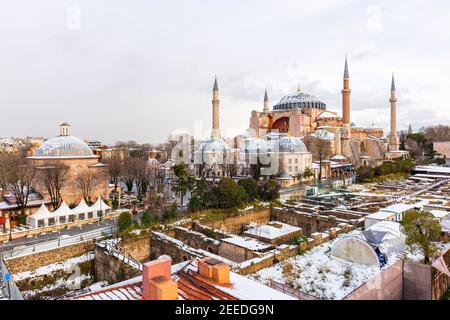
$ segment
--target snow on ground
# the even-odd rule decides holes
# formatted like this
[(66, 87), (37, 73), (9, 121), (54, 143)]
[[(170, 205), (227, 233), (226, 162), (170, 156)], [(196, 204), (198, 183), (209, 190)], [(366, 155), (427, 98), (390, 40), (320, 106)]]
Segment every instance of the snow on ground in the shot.
[[(266, 284), (271, 280), (281, 283), (290, 285), (299, 290), (322, 299), (339, 300), (343, 298), (358, 287), (380, 272), (380, 268), (373, 266), (367, 266), (346, 261), (335, 257), (331, 255), (331, 249), (333, 244), (340, 238), (345, 235), (341, 235), (337, 239), (333, 240), (314, 248), (306, 253), (290, 258), (271, 267), (263, 269), (254, 274), (249, 275), (248, 277)], [(347, 235), (359, 233), (359, 231), (353, 231)]]
[(86, 253), (86, 254), (60, 262), (41, 267), (34, 270), (27, 271), (23, 272), (13, 275), (14, 281), (18, 281), (34, 277), (41, 276), (52, 273), (52, 272), (60, 270), (72, 270), (76, 264), (94, 259), (94, 254), (91, 252)]

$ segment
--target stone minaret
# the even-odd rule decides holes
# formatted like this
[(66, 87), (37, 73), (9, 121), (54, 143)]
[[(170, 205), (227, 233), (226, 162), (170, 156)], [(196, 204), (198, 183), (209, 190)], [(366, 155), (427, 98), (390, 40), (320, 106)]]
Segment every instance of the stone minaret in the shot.
[(219, 90), (216, 76), (215, 79), (213, 89), (213, 96), (212, 105), (213, 109), (212, 118), (212, 132), (211, 137), (214, 138), (220, 138), (219, 121), (219, 102), (220, 104), (219, 95)]
[(263, 111), (264, 113), (268, 113), (269, 111), (269, 103), (268, 99), (267, 90), (265, 90), (264, 100), (264, 104)]
[(65, 122), (60, 125), (60, 136), (69, 136), (70, 134), (70, 125), (67, 123)]
[(396, 90), (395, 86), (394, 75), (392, 75), (391, 90), (391, 96), (389, 100), (390, 104), (391, 117), (390, 120), (390, 133), (388, 137), (389, 151), (398, 151), (399, 149), (399, 139), (397, 133), (397, 105)]
[(350, 94), (351, 92), (349, 84), (349, 79), (350, 81), (349, 74), (348, 70), (347, 55), (345, 59), (345, 64), (343, 80), (342, 99), (342, 106), (343, 126), (344, 132), (343, 137), (346, 138), (350, 138)]

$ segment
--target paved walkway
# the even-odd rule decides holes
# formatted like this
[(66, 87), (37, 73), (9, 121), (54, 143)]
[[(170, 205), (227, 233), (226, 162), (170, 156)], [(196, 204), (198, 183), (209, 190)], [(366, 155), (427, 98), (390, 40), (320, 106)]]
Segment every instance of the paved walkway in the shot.
[(73, 236), (97, 230), (102, 229), (116, 225), (116, 219), (110, 219), (99, 222), (101, 223), (96, 222), (91, 224), (86, 224), (79, 227), (75, 227), (70, 229), (64, 229), (57, 232), (52, 232), (38, 235), (34, 237), (16, 239), (8, 242), (4, 244), (0, 244), (0, 253), (12, 250), (18, 247), (22, 247), (27, 246), (60, 238), (64, 238), (66, 236)]

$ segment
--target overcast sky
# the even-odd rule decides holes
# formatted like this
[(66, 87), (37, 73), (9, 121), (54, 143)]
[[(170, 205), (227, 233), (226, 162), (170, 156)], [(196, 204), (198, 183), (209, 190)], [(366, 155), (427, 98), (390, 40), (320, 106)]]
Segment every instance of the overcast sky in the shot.
[(375, 125), (388, 128), (390, 77), (395, 72), (397, 88), (399, 129), (405, 129), (410, 122), (414, 128), (440, 123), (450, 125), (450, 30), (449, 26), (450, 4), (448, 0), (367, 1), (355, 0), (307, 0), (185, 1), (42, 0), (38, 1), (0, 0), (0, 136), (57, 136), (59, 123), (67, 121), (72, 125), (72, 134), (87, 139), (99, 139), (105, 143), (133, 139), (139, 142), (161, 142), (175, 129), (193, 130), (194, 124), (202, 123), (202, 130), (209, 129), (211, 121), (211, 91), (215, 73), (219, 79), (221, 127), (227, 136), (247, 130), (250, 112), (255, 109), (262, 110), (264, 88), (268, 90), (271, 105), (295, 90), (297, 83), (307, 92), (327, 103), (329, 110), (341, 112), (341, 93), (344, 56), (348, 53), (351, 82), (351, 120), (361, 126)]

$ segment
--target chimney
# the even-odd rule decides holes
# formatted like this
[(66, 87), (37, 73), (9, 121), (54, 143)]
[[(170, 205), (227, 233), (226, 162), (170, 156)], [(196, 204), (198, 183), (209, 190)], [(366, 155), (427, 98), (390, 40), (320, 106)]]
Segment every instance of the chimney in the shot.
[(143, 264), (143, 280), (142, 282), (143, 300), (178, 300), (178, 284), (171, 279), (171, 259), (167, 257), (161, 257), (155, 260)]
[(198, 261), (198, 270), (200, 275), (215, 282), (219, 284), (230, 284), (230, 266), (222, 261), (212, 258), (204, 258), (199, 260)]

